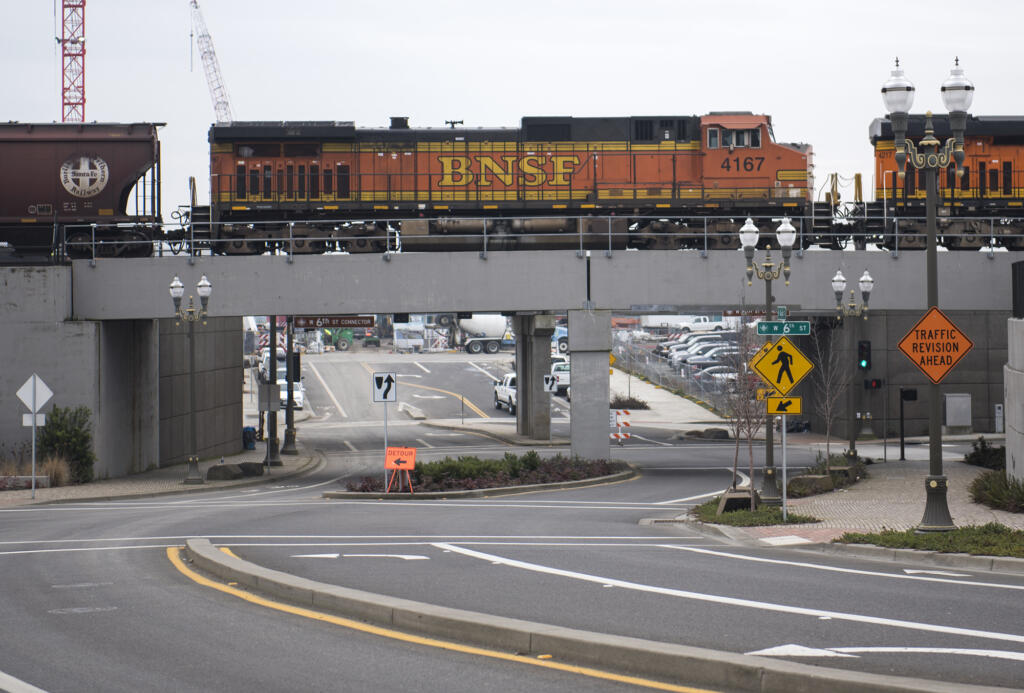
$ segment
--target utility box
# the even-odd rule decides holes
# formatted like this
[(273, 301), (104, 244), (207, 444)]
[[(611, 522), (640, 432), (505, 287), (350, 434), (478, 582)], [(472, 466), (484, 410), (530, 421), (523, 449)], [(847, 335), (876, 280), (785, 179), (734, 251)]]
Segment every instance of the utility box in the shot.
[(943, 434), (969, 434), (973, 432), (971, 405), (971, 395), (967, 393), (952, 393), (944, 395), (945, 405), (945, 414), (943, 430)]

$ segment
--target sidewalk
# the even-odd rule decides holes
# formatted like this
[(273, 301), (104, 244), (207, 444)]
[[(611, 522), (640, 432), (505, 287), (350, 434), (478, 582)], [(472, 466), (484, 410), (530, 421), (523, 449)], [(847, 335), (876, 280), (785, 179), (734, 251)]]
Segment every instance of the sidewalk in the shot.
[[(270, 472), (260, 476), (224, 481), (205, 481), (207, 469), (221, 463), (221, 458), (201, 460), (198, 465), (205, 483), (187, 485), (183, 483), (188, 467), (183, 463), (113, 479), (95, 481), (85, 484), (36, 489), (34, 500), (30, 489), (0, 492), (0, 508), (37, 504), (47, 504), (157, 496), (178, 493), (192, 493), (273, 483), (313, 469), (321, 463), (321, 457), (303, 447), (299, 433), (297, 444), (298, 455), (281, 455), (282, 466), (269, 468)], [(223, 458), (223, 463), (262, 462), (266, 456), (266, 441), (257, 441), (255, 450), (246, 450)], [(247, 389), (243, 395), (243, 426), (258, 426), (258, 413)], [(284, 442), (284, 411), (279, 413), (279, 442)], [(306, 411), (295, 411), (296, 424), (310, 416)]]

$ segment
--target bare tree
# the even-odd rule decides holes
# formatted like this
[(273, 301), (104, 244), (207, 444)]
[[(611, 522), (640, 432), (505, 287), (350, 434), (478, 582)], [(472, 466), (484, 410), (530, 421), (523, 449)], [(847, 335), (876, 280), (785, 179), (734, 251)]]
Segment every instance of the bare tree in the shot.
[(758, 430), (765, 424), (766, 412), (766, 403), (757, 399), (758, 388), (765, 387), (756, 374), (749, 370), (747, 365), (753, 352), (759, 348), (751, 329), (744, 327), (741, 333), (740, 342), (740, 353), (730, 359), (730, 364), (737, 372), (735, 383), (728, 389), (725, 404), (735, 442), (732, 489), (736, 490), (738, 465), (741, 439), (746, 440), (749, 460), (750, 496), (751, 511), (756, 509), (754, 483), (753, 440)]
[(812, 380), (815, 397), (815, 410), (825, 423), (826, 449), (825, 463), (827, 472), (830, 468), (830, 444), (832, 427), (839, 405), (850, 384), (850, 369), (843, 367), (842, 356), (835, 344), (835, 328), (838, 322), (834, 317), (817, 321), (812, 332), (813, 359), (816, 364)]

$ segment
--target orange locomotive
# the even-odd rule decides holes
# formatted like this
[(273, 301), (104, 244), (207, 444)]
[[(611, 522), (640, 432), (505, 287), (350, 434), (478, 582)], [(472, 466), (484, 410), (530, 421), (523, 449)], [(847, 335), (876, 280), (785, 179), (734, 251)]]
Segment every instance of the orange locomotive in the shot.
[[(1024, 120), (1018, 116), (969, 116), (964, 139), (964, 176), (957, 178), (954, 164), (938, 175), (938, 225), (939, 243), (950, 249), (967, 249), (1001, 245), (1017, 250), (1024, 248), (1024, 220), (1021, 213), (1024, 202), (1024, 180), (1020, 170), (1024, 162)], [(860, 242), (874, 242), (887, 248), (918, 249), (926, 246), (925, 200), (926, 194), (925, 172), (908, 167), (902, 180), (897, 177), (892, 127), (887, 117), (872, 121), (870, 132), (875, 161), (874, 175), (875, 201), (869, 204), (862, 225)], [(909, 115), (907, 137), (915, 141), (923, 138), (925, 115)], [(933, 120), (936, 137), (943, 141), (952, 136), (947, 115), (934, 115)]]
[[(210, 130), (213, 251), (244, 254), (265, 252), (275, 239), (291, 238), (294, 252), (413, 250), (460, 250), (480, 247), (485, 232), (489, 249), (603, 247), (674, 248), (704, 246), (705, 231), (710, 232), (708, 247), (736, 247), (735, 224), (721, 215), (802, 216), (809, 210), (813, 188), (811, 146), (775, 143), (769, 116), (746, 113), (716, 113), (700, 116), (597, 118), (526, 117), (519, 128), (475, 129), (464, 128), (412, 129), (405, 118), (393, 118), (390, 129), (357, 129), (352, 123), (262, 122), (214, 125)], [(592, 216), (620, 216), (612, 223)]]

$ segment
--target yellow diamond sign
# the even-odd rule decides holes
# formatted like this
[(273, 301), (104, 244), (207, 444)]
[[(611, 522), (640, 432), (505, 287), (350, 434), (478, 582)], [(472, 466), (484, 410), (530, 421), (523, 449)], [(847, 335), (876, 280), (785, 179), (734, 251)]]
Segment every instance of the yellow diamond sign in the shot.
[(771, 345), (767, 345), (756, 353), (749, 365), (769, 386), (773, 387), (782, 395), (788, 394), (814, 367), (810, 360), (785, 336)]

